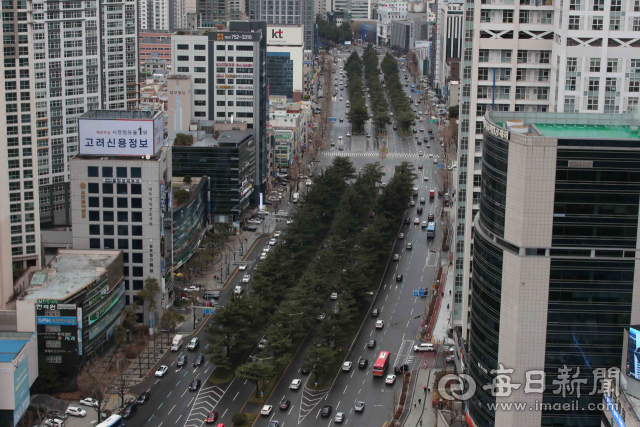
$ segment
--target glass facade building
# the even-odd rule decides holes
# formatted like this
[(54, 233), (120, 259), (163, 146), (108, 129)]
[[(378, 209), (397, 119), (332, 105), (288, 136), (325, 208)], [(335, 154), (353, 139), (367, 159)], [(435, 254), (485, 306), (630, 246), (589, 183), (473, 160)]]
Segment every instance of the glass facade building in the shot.
[(267, 80), (269, 85), (270, 95), (278, 95), (285, 96), (289, 99), (293, 99), (293, 61), (290, 57), (289, 52), (267, 52)]
[(205, 233), (207, 223), (210, 218), (209, 205), (209, 187), (207, 177), (203, 177), (191, 192), (190, 198), (179, 206), (173, 209), (173, 270), (177, 269), (189, 259), (198, 247)]
[[(600, 370), (621, 366), (624, 329), (637, 322), (640, 315), (632, 310), (637, 275), (640, 190), (640, 138), (633, 117), (614, 115), (574, 115), (559, 113), (522, 113), (492, 112), (485, 116), (484, 129), (480, 212), (474, 219), (473, 271), (470, 301), (468, 347), (469, 360), (464, 361), (477, 387), (467, 406), (467, 416), (479, 427), (514, 426), (555, 426), (600, 427), (603, 414), (596, 407), (602, 400)], [(525, 393), (526, 371), (543, 371), (539, 392)], [(511, 382), (522, 386), (505, 397), (495, 385), (503, 378), (505, 368)], [(529, 411), (504, 411), (494, 405), (503, 402), (522, 402), (531, 404)], [(512, 128), (507, 122), (520, 119), (525, 125)], [(573, 388), (561, 388), (567, 377)]]

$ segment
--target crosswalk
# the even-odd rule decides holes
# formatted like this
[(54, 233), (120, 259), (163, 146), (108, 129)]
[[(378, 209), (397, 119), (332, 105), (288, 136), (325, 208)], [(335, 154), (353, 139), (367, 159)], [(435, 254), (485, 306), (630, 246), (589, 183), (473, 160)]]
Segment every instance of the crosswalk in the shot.
[[(323, 151), (321, 155), (327, 157), (379, 157), (379, 151), (348, 151), (332, 150), (330, 151)], [(386, 153), (386, 158), (416, 158), (421, 157), (425, 159), (433, 159), (426, 156), (420, 156), (416, 153), (404, 153), (392, 152), (390, 153)]]

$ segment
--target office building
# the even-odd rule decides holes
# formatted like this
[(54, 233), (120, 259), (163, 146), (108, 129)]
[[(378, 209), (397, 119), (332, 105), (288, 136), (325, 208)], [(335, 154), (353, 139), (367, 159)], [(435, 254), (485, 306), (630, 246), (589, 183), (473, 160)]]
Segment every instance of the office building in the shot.
[[(194, 136), (192, 145), (187, 146), (172, 145), (175, 139), (177, 132), (170, 132), (166, 143), (173, 146), (173, 171), (176, 181), (181, 177), (188, 176), (204, 176), (209, 178), (209, 211), (213, 222), (230, 224), (239, 222), (243, 210), (249, 205), (250, 197), (255, 191), (255, 179), (257, 162), (255, 145), (255, 133), (252, 129), (240, 130), (218, 130), (215, 123), (200, 122), (206, 130), (180, 132)], [(214, 132), (219, 133), (218, 137), (214, 137)], [(220, 128), (232, 127), (228, 124)]]
[(244, 16), (244, 1), (238, 0), (212, 0), (210, 1), (198, 1), (196, 10), (201, 27), (214, 27), (215, 25), (224, 24), (228, 21), (233, 20), (241, 20)]
[(31, 387), (38, 376), (38, 350), (36, 334), (28, 332), (0, 332), (0, 382), (4, 385), (4, 389), (0, 396), (0, 425), (10, 427), (16, 427), (31, 404)]
[(310, 50), (304, 50), (303, 55), (303, 101), (316, 101), (318, 92), (317, 88), (318, 86), (318, 77), (316, 73), (314, 61), (315, 62), (314, 51)]
[(390, 1), (388, 2), (382, 2), (378, 3), (377, 16), (377, 29), (376, 27), (377, 40), (376, 45), (387, 46), (390, 44), (391, 32), (391, 21), (396, 20), (402, 20), (406, 19), (407, 11), (407, 1)]
[(449, 59), (460, 59), (462, 51), (463, 23), (464, 4), (462, 1), (456, 2), (438, 2), (438, 17), (436, 25), (437, 29), (435, 34), (436, 48), (435, 74), (433, 79), (436, 89), (442, 91), (446, 87), (446, 83), (449, 78), (447, 63)]
[[(156, 279), (161, 291), (157, 297), (157, 310), (171, 306), (173, 298), (172, 251), (170, 194), (172, 173), (171, 147), (163, 147), (163, 118), (161, 111), (121, 111), (91, 110), (80, 118), (80, 153), (71, 160), (71, 187), (74, 249), (117, 249), (123, 251), (124, 273), (124, 293), (129, 303), (133, 301), (147, 278)], [(141, 306), (138, 312), (138, 321), (156, 328), (159, 320), (157, 313), (150, 313)]]
[[(260, 0), (260, 20), (266, 21), (271, 31), (278, 31), (278, 25), (286, 24), (293, 25), (303, 25), (303, 31), (304, 49), (314, 50), (314, 43), (315, 26), (314, 21), (314, 4), (313, 0), (302, 0), (294, 2), (283, 0)], [(273, 34), (270, 38), (275, 38)]]
[(303, 36), (303, 25), (267, 25), (267, 79), (270, 95), (280, 95), (285, 96), (289, 99), (297, 102), (302, 100), (303, 78), (304, 45)]
[[(640, 245), (638, 234), (640, 198), (640, 168), (631, 165), (640, 164), (638, 121), (632, 115), (556, 113), (524, 113), (491, 111), (486, 113), (483, 125), (480, 214), (473, 216), (474, 228), (472, 292), (469, 298), (468, 352), (464, 362), (478, 387), (467, 404), (467, 415), (477, 427), (601, 426), (602, 411), (596, 409), (603, 395), (585, 392), (594, 388), (594, 368), (621, 367), (625, 328), (640, 321), (638, 266)], [(526, 371), (543, 370), (546, 389), (531, 393), (524, 385), (508, 395), (492, 395), (492, 389), (481, 387), (493, 382), (501, 365), (514, 371), (508, 374), (512, 384), (527, 384)], [(563, 369), (568, 367), (572, 378), (584, 380), (582, 394), (557, 392)], [(524, 411), (495, 409), (492, 403), (525, 402), (531, 410)]]
[(640, 48), (626, 41), (638, 36), (640, 28), (635, 25), (640, 7), (633, 2), (591, 2), (566, 1), (562, 2), (523, 0), (512, 5), (504, 4), (499, 7), (479, 0), (465, 4), (464, 45), (461, 68), (461, 102), (460, 107), (457, 182), (455, 283), (453, 322), (466, 330), (467, 314), (464, 308), (472, 275), (473, 220), (480, 208), (483, 115), (487, 111), (536, 112), (576, 112), (591, 114), (636, 112), (640, 93)]
[(192, 183), (185, 183), (178, 180), (172, 181), (173, 186), (172, 191), (174, 201), (176, 191), (189, 191), (189, 198), (181, 204), (174, 203), (172, 215), (173, 241), (173, 267), (174, 271), (188, 261), (198, 249), (206, 231), (207, 226), (211, 220), (210, 201), (209, 197), (210, 191), (209, 179), (206, 175), (198, 178), (192, 178)]
[(19, 297), (17, 304), (17, 330), (23, 332), (35, 332), (37, 336), (37, 352), (43, 362), (55, 369), (59, 382), (58, 391), (71, 391), (76, 389), (75, 378), (84, 363), (104, 351), (112, 341), (114, 330), (120, 323), (122, 318), (121, 313), (129, 297), (125, 295), (125, 281), (123, 277), (123, 253), (118, 250), (68, 250), (60, 249), (47, 267), (33, 274), (30, 286)]
[[(172, 68), (175, 74), (192, 76), (189, 82), (192, 92), (192, 102), (190, 122), (208, 120), (218, 124), (244, 122), (254, 133), (254, 148), (256, 152), (256, 162), (254, 184), (251, 203), (259, 204), (259, 193), (265, 189), (268, 174), (267, 169), (269, 149), (266, 136), (267, 120), (267, 36), (267, 24), (262, 21), (231, 21), (229, 31), (209, 30), (207, 34), (191, 35), (172, 35), (172, 45), (174, 53)], [(169, 116), (175, 107), (169, 102)], [(186, 82), (175, 82), (187, 85)], [(187, 111), (183, 108), (182, 115)]]
[(407, 13), (407, 18), (402, 20), (391, 20), (391, 26), (390, 45), (393, 50), (403, 54), (415, 48), (418, 41), (431, 40), (429, 30), (434, 24), (428, 21), (429, 15), (425, 13)]
[(351, 12), (351, 18), (355, 21), (367, 20), (371, 19), (371, 11), (372, 7), (371, 0), (347, 0), (347, 7)]
[(138, 36), (139, 46), (139, 56), (140, 66), (148, 60), (166, 60), (171, 64), (171, 33), (162, 31), (143, 32), (141, 31)]

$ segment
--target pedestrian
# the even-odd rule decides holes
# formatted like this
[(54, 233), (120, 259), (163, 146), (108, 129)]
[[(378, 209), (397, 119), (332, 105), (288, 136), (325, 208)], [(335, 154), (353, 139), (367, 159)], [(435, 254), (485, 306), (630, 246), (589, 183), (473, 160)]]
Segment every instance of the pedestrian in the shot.
[(418, 399), (418, 404), (421, 404), (421, 398)]
[(423, 424), (422, 417), (420, 420), (420, 426), (424, 425)]
[(418, 407), (417, 406), (417, 402), (414, 402), (414, 408)]

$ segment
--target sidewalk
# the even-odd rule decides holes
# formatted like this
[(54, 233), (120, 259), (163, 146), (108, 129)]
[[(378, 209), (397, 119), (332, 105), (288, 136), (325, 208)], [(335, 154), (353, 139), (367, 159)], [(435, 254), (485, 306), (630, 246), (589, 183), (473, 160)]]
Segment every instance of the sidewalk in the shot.
[[(442, 291), (443, 295), (438, 315), (432, 334), (431, 342), (443, 342), (447, 337), (447, 332), (449, 328), (451, 316), (453, 309), (453, 296), (455, 276), (453, 269), (453, 265), (447, 266), (443, 266), (443, 268), (448, 268), (447, 278)], [(444, 261), (448, 264), (448, 259)]]
[[(436, 416), (435, 409), (431, 406), (432, 393), (426, 393), (422, 390), (424, 386), (430, 387), (432, 392), (434, 388), (434, 381), (436, 370), (426, 369), (419, 369), (417, 382), (413, 396), (413, 402), (410, 401), (410, 396), (407, 396), (406, 402), (411, 405), (411, 411), (407, 417), (403, 425), (406, 427), (413, 427), (420, 426), (420, 418), (423, 422), (422, 426), (427, 426), (432, 427), (436, 425)], [(420, 403), (417, 402), (420, 398)]]

